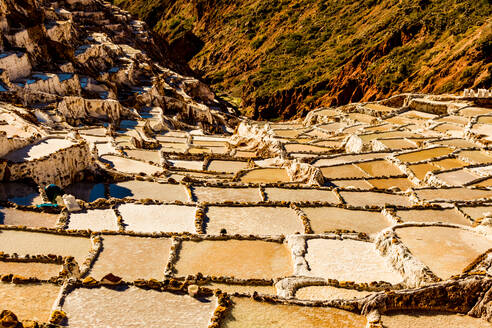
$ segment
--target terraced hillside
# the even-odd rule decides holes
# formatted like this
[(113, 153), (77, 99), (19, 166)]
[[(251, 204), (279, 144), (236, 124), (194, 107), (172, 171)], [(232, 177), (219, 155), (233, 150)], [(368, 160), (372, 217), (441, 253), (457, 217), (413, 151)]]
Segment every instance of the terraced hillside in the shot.
[(254, 118), (288, 118), (305, 114), (309, 110), (321, 105), (342, 105), (351, 102), (377, 100), (399, 92), (422, 92), (438, 94), (458, 91), (468, 87), (489, 87), (492, 80), (491, 55), (492, 25), (492, 6), (489, 0), (464, 1), (442, 0), (345, 0), (341, 1), (283, 0), (262, 1), (258, 0), (227, 1), (211, 0), (194, 1), (140, 0), (113, 0), (119, 5), (138, 15), (170, 42), (183, 58), (191, 59), (190, 66), (211, 83), (214, 89), (227, 95), (242, 104), (244, 112)]

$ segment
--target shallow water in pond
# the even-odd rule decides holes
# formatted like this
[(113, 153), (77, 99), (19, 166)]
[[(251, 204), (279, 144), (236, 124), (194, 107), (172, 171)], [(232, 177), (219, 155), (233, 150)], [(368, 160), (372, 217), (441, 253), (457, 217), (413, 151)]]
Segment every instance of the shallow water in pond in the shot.
[(366, 190), (374, 188), (373, 187), (367, 180), (363, 179), (354, 179), (352, 180), (331, 180), (330, 183), (340, 188), (347, 188), (352, 187), (356, 189)]
[(438, 312), (413, 311), (403, 312), (404, 313), (386, 314), (381, 316), (384, 327), (391, 328), (413, 328), (417, 327), (422, 328), (448, 327), (453, 328), (490, 328), (491, 324), (482, 319), (481, 319), (459, 314)]
[(331, 203), (336, 204), (340, 203), (339, 199), (336, 196), (333, 191), (329, 190), (311, 189), (299, 189), (277, 188), (264, 188), (267, 195), (267, 199), (270, 201), (319, 201)]
[(374, 161), (354, 164), (365, 172), (374, 177), (383, 176), (402, 175), (403, 173), (395, 165), (388, 161), (384, 160), (378, 160)]
[(381, 179), (372, 179), (368, 180), (369, 183), (376, 188), (380, 189), (384, 189), (397, 188), (401, 191), (405, 191), (411, 188), (415, 187), (415, 186), (409, 179), (405, 178), (383, 178)]
[(285, 182), (289, 182), (291, 181), (288, 175), (286, 170), (281, 168), (259, 168), (261, 169), (256, 169), (249, 171), (240, 178), (240, 182), (251, 183), (266, 183)]
[(0, 275), (11, 274), (18, 275), (27, 278), (33, 277), (44, 280), (48, 280), (53, 277), (58, 277), (59, 273), (63, 267), (59, 264), (55, 264), (32, 262), (6, 262), (0, 261)]
[(207, 208), (206, 215), (208, 219), (206, 225), (206, 234), (219, 234), (222, 228), (226, 229), (228, 234), (248, 234), (268, 235), (293, 234), (297, 232), (304, 233), (304, 226), (293, 209), (286, 207), (233, 207), (211, 206)]
[(158, 151), (147, 150), (135, 149), (128, 149), (124, 152), (130, 157), (135, 158), (139, 160), (146, 161), (151, 161), (155, 163), (159, 163), (161, 159), (161, 158)]
[(129, 231), (149, 233), (154, 232), (188, 232), (195, 233), (195, 218), (196, 206), (166, 205), (154, 205), (132, 204), (121, 204), (118, 208), (126, 227), (125, 230)]
[(314, 145), (300, 144), (293, 143), (291, 144), (287, 144), (286, 143), (285, 148), (287, 152), (312, 152), (319, 153), (326, 152), (330, 150), (330, 148), (326, 147), (327, 148)]
[(485, 217), (487, 214), (492, 215), (492, 203), (488, 206), (467, 207), (460, 207), (460, 210), (471, 217), (474, 220)]
[(235, 173), (248, 167), (248, 162), (236, 161), (235, 161), (234, 161), (212, 160), (209, 164), (207, 168), (208, 171), (222, 172)]
[(396, 215), (401, 218), (405, 222), (441, 222), (458, 224), (471, 226), (471, 222), (463, 216), (458, 210), (453, 208), (449, 209), (436, 210), (432, 209), (416, 210), (400, 210), (396, 211)]
[(351, 164), (346, 164), (344, 165), (324, 167), (319, 167), (324, 177), (328, 179), (353, 178), (364, 178), (370, 176), (355, 165)]
[(113, 184), (112, 183), (109, 187), (110, 196), (116, 198), (123, 198), (127, 197), (133, 199), (151, 199), (163, 201), (180, 201), (185, 202), (189, 200), (184, 186), (180, 184), (163, 184), (155, 182), (132, 180)]
[(133, 281), (137, 279), (163, 279), (165, 268), (168, 261), (171, 244), (170, 238), (153, 238), (111, 235), (102, 235), (103, 249), (88, 275), (99, 280), (107, 274), (112, 273), (122, 278), (126, 281)]
[(407, 246), (414, 256), (425, 264), (440, 278), (446, 279), (455, 274), (461, 273), (463, 269), (480, 255), (491, 248), (492, 241), (481, 235), (468, 231), (454, 228), (442, 227), (408, 227), (395, 230), (400, 239)]
[(112, 155), (104, 155), (100, 157), (100, 158), (108, 162), (112, 165), (114, 169), (126, 173), (132, 173), (137, 174), (142, 172), (149, 175), (162, 171), (162, 168), (146, 163), (139, 161)]
[(296, 328), (300, 327), (307, 328), (321, 327), (330, 328), (340, 327), (353, 328), (360, 328), (365, 326), (366, 320), (364, 316), (359, 315), (339, 309), (326, 307), (313, 307), (277, 304), (275, 305), (264, 302), (258, 302), (248, 298), (243, 298), (233, 297), (234, 305), (232, 309), (227, 315), (223, 323), (223, 328), (244, 328), (251, 327), (274, 328), (282, 327), (289, 328)]
[(385, 281), (391, 283), (398, 283), (402, 281), (400, 274), (395, 271), (379, 254), (373, 243), (352, 240), (311, 239), (307, 241), (307, 253), (305, 257), (310, 269), (309, 276), (346, 281), (364, 282), (381, 281)]
[(51, 254), (65, 256), (73, 256), (80, 266), (88, 256), (91, 248), (91, 242), (89, 238), (79, 237), (65, 236), (46, 233), (6, 230), (0, 230), (0, 251), (9, 254), (17, 253), (21, 256), (28, 254), (31, 255), (46, 255)]
[(398, 155), (395, 157), (404, 162), (417, 162), (422, 161), (428, 159), (444, 156), (449, 154), (453, 152), (453, 149), (445, 147), (438, 147), (429, 149)]
[(261, 199), (260, 194), (260, 190), (257, 188), (226, 188), (204, 187), (193, 187), (193, 193), (199, 202), (210, 202), (208, 203), (217, 202), (231, 201), (238, 202), (259, 202)]
[(122, 291), (105, 288), (86, 289), (82, 288), (75, 289), (67, 296), (62, 309), (68, 314), (68, 323), (70, 327), (168, 327), (190, 328), (207, 327), (210, 319), (217, 305), (216, 298), (196, 299), (186, 295), (177, 295), (172, 293), (141, 289), (136, 287), (130, 287)]
[[(205, 275), (226, 276), (234, 276), (237, 278), (259, 278), (268, 279), (276, 277), (283, 277), (291, 275), (293, 271), (290, 250), (286, 245), (274, 242), (241, 240), (211, 241), (206, 241), (197, 242), (184, 241), (179, 252), (179, 260), (175, 266), (177, 270), (177, 277), (183, 277), (200, 272)], [(206, 257), (207, 261), (203, 261)]]
[(41, 227), (54, 228), (57, 223), (59, 215), (56, 214), (40, 213), (32, 211), (23, 211), (11, 208), (4, 208), (0, 207), (0, 224), (9, 225), (19, 226), (34, 227)]
[(415, 191), (419, 199), (426, 200), (460, 200), (464, 201), (469, 200), (474, 200), (484, 198), (492, 198), (492, 190), (482, 190), (463, 188), (450, 188), (446, 189), (423, 189)]
[(341, 191), (340, 194), (347, 204), (354, 206), (377, 206), (381, 207), (386, 204), (402, 206), (411, 206), (412, 204), (409, 197), (402, 195), (398, 195), (386, 193), (379, 192), (373, 192)]
[(113, 231), (118, 231), (119, 229), (117, 222), (117, 218), (115, 213), (113, 209), (97, 209), (93, 210), (87, 210), (86, 212), (72, 213), (69, 216), (68, 225), (68, 229), (77, 230), (85, 230), (100, 231), (104, 230)]
[(33, 320), (41, 322), (48, 322), (50, 317), (52, 307), (58, 295), (60, 288), (59, 286), (50, 284), (37, 284), (19, 285), (4, 283), (0, 283), (0, 308), (3, 310), (9, 310), (16, 314), (19, 320)]
[(332, 231), (338, 229), (354, 230), (358, 232), (364, 232), (369, 234), (376, 233), (390, 226), (390, 222), (379, 212), (368, 211), (352, 210), (334, 207), (305, 207), (301, 209), (307, 215), (314, 233), (322, 233), (326, 231)]

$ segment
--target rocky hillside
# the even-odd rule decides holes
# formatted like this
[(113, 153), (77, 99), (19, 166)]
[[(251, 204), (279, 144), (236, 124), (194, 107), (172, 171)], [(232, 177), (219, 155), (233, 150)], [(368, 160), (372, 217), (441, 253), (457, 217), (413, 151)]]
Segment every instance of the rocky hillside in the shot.
[(203, 83), (194, 78), (178, 74), (191, 70), (172, 61), (172, 54), (166, 42), (154, 39), (152, 32), (147, 31), (145, 22), (134, 20), (130, 14), (106, 2), (98, 0), (68, 0), (64, 1), (34, 0), (0, 0), (0, 101), (21, 106), (22, 116), (32, 122), (40, 122), (54, 129), (68, 129), (85, 124), (111, 123), (117, 129), (122, 121), (132, 119), (138, 126), (150, 112), (155, 118), (152, 123), (141, 129), (141, 139), (151, 138), (152, 134), (172, 129), (201, 129), (206, 133), (231, 131), (235, 124), (235, 111), (222, 101), (217, 100), (213, 92)]
[(138, 15), (169, 41), (181, 57), (190, 60), (190, 66), (216, 89), (242, 104), (245, 111), (254, 118), (288, 118), (304, 114), (310, 109), (323, 105), (341, 105), (351, 102), (376, 100), (401, 92), (450, 93), (470, 87), (490, 87), (492, 79), (492, 6), (490, 0), (352, 0), (332, 1), (298, 0), (243, 0), (235, 1), (205, 0), (184, 1), (154, 0), (113, 0), (116, 4)]

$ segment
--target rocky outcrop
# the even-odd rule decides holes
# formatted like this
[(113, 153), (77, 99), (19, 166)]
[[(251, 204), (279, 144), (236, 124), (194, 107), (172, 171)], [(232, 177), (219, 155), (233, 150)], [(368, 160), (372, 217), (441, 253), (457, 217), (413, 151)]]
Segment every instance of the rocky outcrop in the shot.
[(256, 151), (257, 154), (266, 157), (276, 157), (285, 158), (286, 154), (285, 150), (281, 142), (274, 137), (274, 133), (267, 124), (262, 127), (244, 122), (242, 122), (237, 128), (234, 134), (229, 139), (229, 143), (232, 147)]
[[(45, 1), (26, 1), (0, 0), (0, 31), (4, 37), (0, 43), (0, 98), (30, 107), (37, 117), (50, 122), (52, 127), (65, 127), (63, 123), (76, 126), (83, 122), (111, 122), (117, 126), (122, 119), (140, 120), (136, 111), (149, 107), (161, 107), (163, 115), (161, 126), (156, 126), (157, 131), (169, 128), (202, 129), (206, 133), (221, 133), (231, 131), (237, 122), (234, 118), (238, 114), (223, 101), (217, 99), (209, 87), (195, 78), (182, 75), (172, 70), (183, 66), (172, 64), (167, 44), (159, 39), (157, 43), (145, 23), (133, 19), (131, 15), (107, 2), (95, 0)], [(186, 67), (181, 71), (189, 72)]]
[(7, 168), (3, 176), (3, 181), (13, 181), (25, 179), (31, 179), (39, 185), (44, 186), (51, 184), (55, 184), (64, 187), (72, 183), (79, 172), (88, 169), (93, 169), (94, 161), (89, 148), (89, 144), (84, 141), (79, 142), (67, 148), (64, 148), (50, 154), (37, 159), (18, 162), (8, 162)]

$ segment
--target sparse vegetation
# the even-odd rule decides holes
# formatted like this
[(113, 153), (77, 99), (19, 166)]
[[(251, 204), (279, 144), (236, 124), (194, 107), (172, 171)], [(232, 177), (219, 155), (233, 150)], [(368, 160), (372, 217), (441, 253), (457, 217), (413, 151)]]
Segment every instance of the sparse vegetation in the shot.
[[(476, 86), (478, 77), (488, 68), (484, 64), (491, 61), (491, 46), (490, 19), (492, 8), (489, 0), (466, 1), (456, 0), (435, 1), (427, 0), (414, 1), (366, 0), (320, 1), (308, 0), (239, 1), (230, 3), (198, 1), (194, 6), (181, 0), (167, 6), (163, 0), (145, 1), (137, 0), (130, 3), (126, 0), (114, 0), (118, 4), (129, 9), (152, 24), (152, 18), (161, 15), (154, 29), (170, 39), (176, 38), (184, 31), (191, 30), (205, 42), (205, 46), (190, 62), (191, 67), (203, 73), (216, 89), (241, 98), (245, 106), (253, 105), (257, 99), (270, 98), (280, 91), (311, 87), (328, 90), (322, 101), (332, 101), (334, 95), (345, 87), (342, 83), (355, 72), (361, 84), (361, 92), (358, 98), (339, 99), (335, 101), (356, 101), (366, 96), (364, 90), (375, 85), (378, 92), (366, 100), (380, 98), (401, 91), (454, 92), (459, 88)], [(318, 100), (322, 98), (311, 94), (302, 98), (296, 97), (291, 99), (313, 108), (322, 104)], [(450, 78), (455, 80), (463, 76), (465, 80), (444, 86), (438, 80)], [(478, 36), (478, 42), (465, 42)], [(455, 66), (456, 61), (462, 61), (461, 65)], [(478, 70), (475, 65), (482, 62)]]

